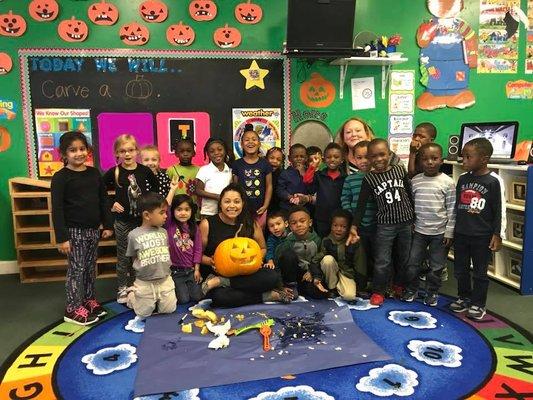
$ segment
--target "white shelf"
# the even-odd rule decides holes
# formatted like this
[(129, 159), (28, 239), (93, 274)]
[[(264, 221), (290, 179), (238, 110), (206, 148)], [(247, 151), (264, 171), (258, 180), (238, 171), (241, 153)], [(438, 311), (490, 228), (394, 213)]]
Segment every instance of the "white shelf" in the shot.
[(506, 208), (509, 209), (517, 211), (521, 211), (524, 212), (525, 210), (525, 206), (523, 205), (519, 205), (511, 203), (506, 203)]
[(520, 289), (520, 283), (514, 280), (502, 275), (496, 274), (492, 271), (488, 270), (488, 276), (496, 280), (518, 289)]
[(347, 58), (339, 58), (330, 62), (330, 65), (338, 65), (340, 74), (339, 85), (339, 98), (343, 100), (344, 94), (344, 85), (348, 66), (381, 66), (382, 70), (381, 89), (381, 98), (385, 100), (385, 95), (390, 73), (391, 66), (409, 61), (407, 58), (367, 57), (349, 57)]
[[(519, 171), (527, 171), (528, 165), (519, 165), (511, 163), (509, 164), (489, 164), (486, 166), (490, 169), (512, 170)], [(462, 163), (455, 161), (444, 160), (445, 165), (446, 164), (453, 165), (457, 166), (462, 167)]]
[(502, 240), (502, 245), (509, 248), (516, 250), (521, 252), (523, 250), (523, 246), (520, 244), (516, 243), (506, 240)]

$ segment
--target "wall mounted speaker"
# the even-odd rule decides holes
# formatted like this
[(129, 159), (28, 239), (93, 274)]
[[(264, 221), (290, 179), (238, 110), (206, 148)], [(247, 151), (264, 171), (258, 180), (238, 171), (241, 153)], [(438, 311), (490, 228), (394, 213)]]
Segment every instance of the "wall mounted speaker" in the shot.
[(447, 160), (452, 161), (457, 161), (458, 158), (460, 154), (459, 142), (460, 138), (459, 135), (450, 135), (448, 141), (448, 149)]

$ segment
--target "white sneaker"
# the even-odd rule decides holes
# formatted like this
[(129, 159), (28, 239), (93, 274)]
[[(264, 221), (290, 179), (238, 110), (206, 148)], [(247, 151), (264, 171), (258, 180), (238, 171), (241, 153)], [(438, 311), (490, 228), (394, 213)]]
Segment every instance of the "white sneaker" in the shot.
[(128, 300), (128, 296), (127, 298), (128, 292), (127, 287), (119, 287), (117, 293), (117, 302), (120, 304), (126, 304)]

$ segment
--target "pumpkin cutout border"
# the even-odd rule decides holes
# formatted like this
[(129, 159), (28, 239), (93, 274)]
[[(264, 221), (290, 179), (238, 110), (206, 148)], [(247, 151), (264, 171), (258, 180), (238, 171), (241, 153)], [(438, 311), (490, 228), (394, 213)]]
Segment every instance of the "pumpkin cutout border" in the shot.
[(108, 2), (104, 0), (99, 1), (90, 5), (87, 10), (88, 17), (91, 22), (96, 25), (103, 26), (110, 26), (115, 24), (119, 20), (120, 14), (118, 8), (112, 3)]
[(141, 17), (145, 22), (152, 23), (159, 23), (163, 22), (167, 19), (168, 15), (168, 9), (167, 5), (163, 2), (158, 0), (146, 0), (139, 5), (139, 13)]
[(242, 37), (240, 32), (237, 28), (229, 26), (226, 23), (224, 26), (216, 29), (213, 34), (213, 39), (215, 44), (219, 47), (225, 49), (235, 48), (239, 46), (242, 41)]
[(27, 28), (26, 21), (23, 16), (17, 14), (13, 14), (12, 10), (9, 10), (8, 13), (0, 14), (0, 35), (8, 37), (18, 37), (22, 36), (25, 32)]
[(251, 2), (251, 0), (249, 0), (246, 2), (240, 3), (235, 6), (234, 13), (236, 19), (239, 23), (244, 24), (255, 24), (259, 23), (262, 19), (263, 15), (263, 11), (261, 7), (257, 4)]
[(58, 17), (59, 13), (59, 5), (56, 0), (33, 0), (29, 3), (28, 8), (29, 14), (31, 18), (38, 22), (49, 22), (54, 20)]
[(250, 275), (258, 271), (262, 265), (262, 254), (260, 246), (255, 240), (245, 237), (235, 237), (224, 240), (220, 243), (215, 250), (213, 258), (215, 264), (216, 272), (222, 276), (227, 277), (233, 277), (243, 275)]
[(9, 54), (2, 52), (0, 52), (0, 75), (4, 75), (8, 73), (12, 70), (13, 64), (12, 60)]
[(192, 19), (199, 22), (210, 21), (216, 18), (218, 11), (216, 3), (212, 0), (192, 0), (189, 4), (189, 13)]
[(89, 34), (89, 29), (87, 24), (83, 20), (79, 20), (74, 16), (70, 17), (72, 18), (66, 20), (62, 20), (58, 25), (57, 29), (59, 37), (64, 41), (69, 42), (82, 42), (86, 40)]
[(178, 24), (174, 24), (169, 26), (166, 31), (166, 35), (167, 41), (171, 44), (175, 46), (190, 46), (194, 42), (195, 38), (195, 32), (193, 28), (189, 25), (184, 24), (181, 20)]
[(150, 32), (147, 27), (136, 22), (132, 22), (122, 25), (119, 31), (119, 36), (122, 42), (127, 45), (134, 46), (141, 46), (145, 44), (149, 41), (150, 37)]
[(308, 80), (303, 82), (300, 87), (300, 99), (304, 105), (313, 108), (325, 108), (332, 104), (336, 96), (336, 90), (334, 84), (326, 79), (317, 72), (313, 72)]

